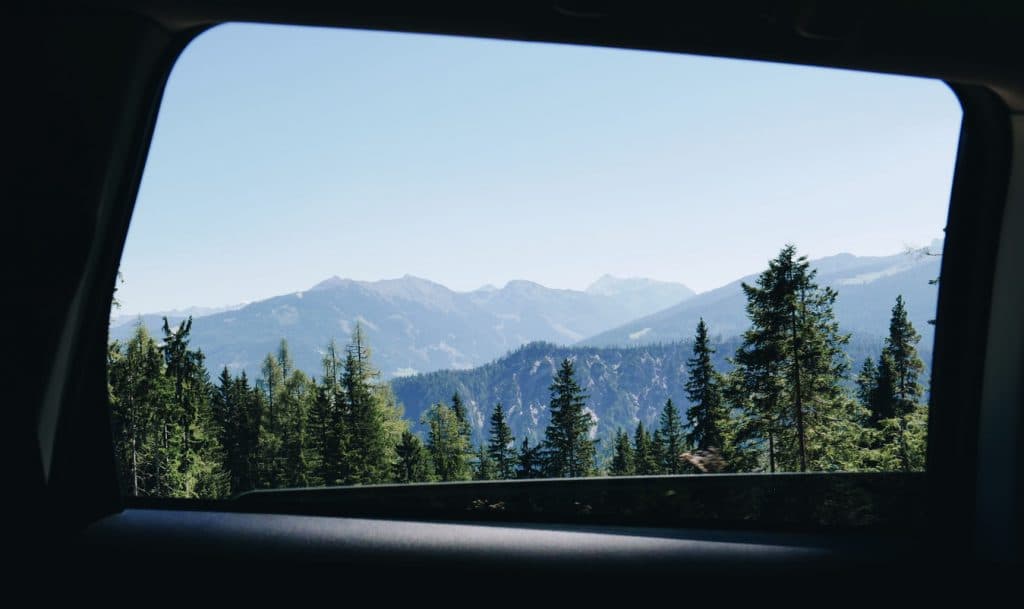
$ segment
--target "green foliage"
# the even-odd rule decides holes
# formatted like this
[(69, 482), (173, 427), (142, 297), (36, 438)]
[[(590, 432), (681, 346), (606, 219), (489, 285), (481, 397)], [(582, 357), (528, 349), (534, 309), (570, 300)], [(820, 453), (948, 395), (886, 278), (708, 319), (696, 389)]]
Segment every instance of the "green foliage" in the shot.
[[(460, 392), (442, 383), (453, 404), (435, 403), (418, 419), (426, 428), (426, 443), (410, 430), (401, 405), (372, 365), (364, 331), (358, 324), (343, 354), (332, 340), (325, 348), (320, 379), (313, 380), (295, 368), (285, 340), (263, 362), (255, 385), (243, 371), (235, 378), (226, 367), (211, 384), (203, 352), (190, 348), (191, 318), (173, 327), (165, 318), (159, 345), (140, 322), (130, 337), (108, 344), (108, 387), (119, 479), (126, 493), (137, 496), (215, 498), (252, 489), (290, 486), (588, 476), (598, 474), (594, 421), (580, 382), (597, 392), (623, 390), (603, 387), (590, 362), (580, 376), (571, 358), (562, 359), (548, 388), (550, 417), (542, 444), (531, 445), (529, 429), (518, 448), (509, 417), (524, 415), (495, 401), (485, 439), (474, 449), (471, 441), (472, 419), (480, 427), (478, 388), (459, 386), (478, 398), (464, 401)], [(848, 382), (844, 346), (849, 337), (840, 333), (833, 312), (837, 292), (817, 286), (805, 258), (787, 245), (752, 285), (743, 285), (750, 322), (727, 375), (718, 373), (706, 324), (700, 320), (689, 359), (682, 344), (671, 347), (680, 352), (663, 362), (676, 372), (662, 376), (652, 369), (631, 370), (669, 380), (667, 386), (644, 395), (664, 404), (654, 430), (649, 429), (651, 404), (641, 404), (647, 414), (630, 437), (615, 417), (636, 421), (633, 402), (623, 403), (611, 421), (615, 441), (603, 458), (611, 475), (673, 474), (700, 471), (921, 471), (925, 465), (928, 414), (921, 377), (925, 369), (916, 347), (921, 337), (910, 322), (902, 296), (893, 305), (889, 333), (880, 352), (873, 345), (856, 378)], [(666, 393), (684, 388), (689, 402), (685, 419)], [(503, 383), (495, 367), (485, 378), (492, 384)]]
[(294, 367), (287, 342), (282, 340), (275, 354), (268, 354), (263, 362), (261, 379), (257, 384), (264, 393), (265, 403), (259, 468), (261, 481), (265, 487), (273, 488), (305, 486), (314, 482), (323, 483), (324, 479), (311, 470), (310, 464), (311, 456), (309, 425), (311, 405), (317, 394), (315, 384), (303, 373)]
[(419, 438), (411, 432), (407, 430), (402, 433), (401, 439), (396, 449), (397, 459), (394, 478), (397, 483), (427, 482), (430, 477), (429, 463), (427, 452)]
[(543, 477), (543, 457), (542, 453), (543, 445), (530, 446), (529, 438), (524, 438), (519, 451), (516, 475), (516, 479), (533, 479)]
[(169, 419), (165, 421), (163, 453), (161, 460), (164, 467), (162, 481), (171, 488), (174, 496), (192, 498), (225, 496), (229, 490), (227, 477), (221, 467), (221, 451), (217, 440), (211, 408), (212, 387), (206, 371), (202, 352), (188, 349), (192, 321), (191, 316), (172, 331), (165, 317), (163, 327), (164, 334), (162, 350), (166, 366), (165, 375), (171, 382), (172, 394)]
[(471, 436), (472, 430), (467, 410), (460, 395), (457, 391), (451, 396), (452, 404), (452, 409), (458, 420), (460, 425), (460, 431), (466, 438), (468, 442), (471, 442)]
[(628, 434), (623, 430), (619, 428), (616, 432), (614, 447), (614, 455), (609, 468), (609, 474), (613, 476), (625, 476), (635, 474), (633, 449)]
[(357, 324), (346, 352), (341, 379), (344, 395), (342, 409), (343, 429), (342, 446), (345, 482), (349, 484), (375, 484), (390, 480), (394, 453), (395, 432), (400, 432), (393, 423), (396, 405), (391, 402), (390, 392), (385, 392), (377, 382), (379, 374), (371, 365), (369, 352), (361, 326)]
[(467, 437), (461, 433), (461, 424), (453, 409), (442, 403), (437, 403), (429, 409), (421, 422), (428, 427), (428, 439), (427, 444), (434, 475), (439, 481), (469, 480), (471, 472), (470, 464), (471, 450)]
[(493, 465), (493, 479), (512, 479), (516, 477), (516, 470), (517, 458), (515, 441), (510, 428), (506, 420), (504, 410), (500, 402), (495, 407), (490, 419), (490, 429), (487, 447), (487, 453)]
[(551, 418), (545, 432), (545, 458), (547, 475), (551, 477), (576, 477), (594, 475), (596, 468), (596, 453), (595, 442), (589, 437), (594, 423), (585, 407), (586, 397), (576, 380), (572, 361), (564, 358), (550, 388), (551, 396), (549, 409)]
[(309, 410), (308, 432), (312, 470), (310, 474), (311, 484), (336, 485), (343, 483), (342, 457), (343, 413), (344, 395), (341, 381), (342, 361), (335, 341), (331, 340), (327, 345), (322, 361), (322, 375), (320, 384), (312, 386), (313, 398)]
[(481, 443), (476, 452), (472, 467), (474, 480), (492, 480), (496, 479), (495, 465), (489, 454), (486, 446)]
[[(714, 351), (709, 342), (707, 326), (702, 318), (698, 324), (693, 349), (693, 357), (687, 361), (689, 377), (685, 385), (686, 393), (691, 405), (687, 410), (686, 443), (698, 449), (723, 446), (723, 421), (726, 417), (722, 401), (721, 380), (712, 362)], [(664, 420), (661, 427), (665, 427)], [(678, 473), (673, 469), (672, 473)]]
[(842, 382), (847, 368), (843, 347), (850, 337), (840, 333), (833, 311), (837, 293), (830, 288), (820, 288), (814, 281), (816, 271), (810, 269), (805, 256), (797, 256), (795, 247), (787, 244), (753, 285), (743, 284), (751, 326), (744, 334), (744, 341), (734, 358), (739, 373), (736, 391), (741, 397), (746, 419), (745, 439), (756, 439), (767, 445), (769, 469), (805, 471), (816, 464), (831, 465), (830, 448), (825, 443), (833, 434), (826, 428), (844, 419), (847, 400)]
[(856, 380), (856, 396), (859, 402), (869, 409), (877, 386), (878, 369), (873, 359), (869, 356), (864, 361)]
[(688, 443), (678, 409), (669, 398), (666, 402), (659, 420), (660, 425), (656, 435), (656, 445), (659, 458), (659, 465), (662, 472), (666, 474), (678, 474), (683, 472), (683, 463), (680, 456), (685, 450)]
[(873, 432), (868, 443), (872, 450), (869, 462), (872, 469), (914, 471), (923, 469), (926, 450), (927, 409), (921, 402), (925, 390), (919, 381), (924, 367), (915, 347), (921, 337), (908, 319), (902, 296), (898, 296), (892, 310), (889, 333), (879, 358), (880, 362), (876, 369), (866, 362), (858, 379), (858, 397), (863, 408), (869, 412), (869, 422)]
[(157, 494), (158, 482), (167, 474), (165, 465), (161, 472), (161, 458), (167, 456), (160, 452), (164, 422), (161, 418), (169, 415), (171, 392), (170, 382), (163, 373), (164, 361), (158, 346), (140, 322), (129, 341), (123, 345), (113, 342), (108, 350), (108, 388), (111, 398), (113, 431), (118, 459), (121, 482), (127, 493), (133, 496)]
[(651, 435), (644, 427), (642, 422), (639, 422), (635, 431), (633, 451), (634, 457), (634, 473), (637, 475), (653, 475), (662, 473), (656, 454), (656, 448)]
[(924, 369), (924, 365), (917, 352), (916, 346), (921, 337), (909, 320), (902, 295), (899, 295), (892, 310), (889, 333), (883, 352), (890, 358), (895, 415), (902, 417), (910, 414), (919, 403), (923, 395), (924, 389), (919, 380)]
[(892, 417), (880, 420), (876, 426), (869, 428), (866, 442), (870, 447), (865, 457), (866, 468), (877, 471), (924, 471), (927, 443), (927, 422), (928, 410), (926, 405), (919, 404), (910, 412), (900, 417)]
[(248, 380), (244, 372), (237, 379), (232, 378), (226, 366), (218, 378), (218, 385), (214, 391), (212, 399), (212, 410), (224, 459), (224, 468), (228, 475), (231, 492), (247, 491), (257, 487), (257, 478), (261, 404), (260, 394), (249, 386)]

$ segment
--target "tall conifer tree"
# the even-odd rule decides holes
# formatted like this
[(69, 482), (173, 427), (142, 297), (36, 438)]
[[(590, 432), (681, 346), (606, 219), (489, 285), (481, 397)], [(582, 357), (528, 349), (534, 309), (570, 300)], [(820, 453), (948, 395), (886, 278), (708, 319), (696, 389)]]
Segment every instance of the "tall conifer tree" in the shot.
[(345, 481), (352, 484), (373, 484), (387, 481), (391, 473), (391, 458), (394, 448), (387, 425), (387, 415), (380, 401), (380, 394), (373, 384), (378, 374), (370, 362), (370, 354), (361, 325), (357, 324), (346, 352), (341, 381), (344, 396), (343, 411), (343, 441)]
[(633, 452), (634, 458), (634, 473), (637, 475), (652, 475), (661, 473), (656, 454), (656, 449), (650, 433), (645, 428), (642, 421), (639, 421), (635, 431)]
[(609, 474), (613, 476), (626, 476), (634, 474), (634, 459), (633, 450), (629, 436), (624, 430), (618, 429), (615, 436), (614, 453), (609, 470)]
[(402, 483), (427, 482), (429, 475), (429, 471), (427, 454), (419, 438), (411, 432), (407, 430), (402, 433), (400, 442), (396, 448), (397, 462), (395, 468), (395, 481)]
[(699, 450), (705, 450), (711, 447), (722, 448), (724, 439), (722, 427), (726, 416), (722, 397), (721, 380), (713, 365), (711, 357), (715, 352), (709, 341), (707, 325), (701, 317), (697, 326), (693, 350), (693, 357), (687, 360), (688, 379), (685, 385), (687, 397), (691, 404), (687, 411), (686, 433), (686, 443)]
[(686, 450), (686, 439), (683, 425), (678, 408), (673, 404), (672, 400), (668, 399), (660, 416), (657, 440), (660, 468), (664, 474), (678, 474), (684, 471), (680, 455)]
[(543, 445), (537, 445), (531, 446), (528, 437), (524, 437), (518, 452), (518, 466), (516, 472), (516, 478), (521, 479), (530, 479), (541, 478), (544, 474), (542, 452)]
[(595, 470), (596, 447), (589, 435), (594, 424), (593, 420), (585, 409), (586, 396), (575, 379), (575, 371), (571, 360), (567, 358), (562, 361), (550, 388), (551, 396), (549, 409), (551, 418), (545, 433), (545, 458), (548, 475), (554, 477), (578, 477), (592, 475)]
[(829, 421), (852, 418), (852, 403), (846, 397), (841, 383), (845, 376), (847, 365), (843, 348), (850, 338), (840, 332), (832, 310), (838, 294), (830, 288), (820, 288), (814, 281), (816, 271), (810, 269), (806, 257), (797, 255), (795, 247), (787, 244), (753, 285), (743, 284), (751, 327), (744, 335), (744, 342), (736, 356), (736, 362), (741, 372), (746, 392), (753, 397), (749, 402), (751, 420), (756, 422), (760, 434), (768, 440), (770, 468), (774, 471), (777, 465), (785, 469), (805, 471), (810, 467), (828, 469), (835, 466), (836, 452), (828, 446), (837, 442)]
[(427, 426), (428, 430), (427, 446), (431, 461), (434, 475), (441, 481), (468, 480), (471, 475), (470, 459), (471, 449), (465, 437), (461, 432), (461, 424), (453, 409), (443, 403), (433, 404), (425, 414), (421, 422)]
[(500, 402), (496, 404), (490, 419), (490, 428), (487, 451), (494, 468), (494, 478), (499, 479), (514, 479), (517, 460), (515, 441), (506, 419), (504, 410)]

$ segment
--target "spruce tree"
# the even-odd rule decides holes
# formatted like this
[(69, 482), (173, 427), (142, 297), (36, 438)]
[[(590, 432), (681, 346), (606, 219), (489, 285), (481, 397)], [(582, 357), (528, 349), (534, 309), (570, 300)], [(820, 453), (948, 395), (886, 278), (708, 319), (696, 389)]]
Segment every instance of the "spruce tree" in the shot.
[(867, 396), (868, 400), (866, 405), (869, 411), (870, 422), (874, 427), (878, 428), (884, 420), (894, 418), (897, 412), (895, 379), (893, 369), (893, 362), (890, 354), (883, 348), (876, 371), (874, 381)]
[(657, 443), (660, 468), (664, 474), (679, 474), (684, 470), (680, 456), (685, 450), (687, 442), (683, 425), (678, 408), (676, 408), (671, 399), (668, 399), (660, 416)]
[(341, 381), (342, 361), (335, 341), (331, 340), (326, 347), (322, 362), (322, 371), (321, 382), (313, 388), (314, 396), (309, 415), (309, 428), (313, 467), (311, 478), (314, 482), (327, 485), (342, 484), (341, 457), (342, 416), (343, 395)]
[(637, 475), (653, 475), (661, 473), (660, 469), (656, 456), (656, 450), (651, 435), (645, 428), (642, 421), (639, 421), (635, 431), (633, 451), (634, 459), (634, 473)]
[(518, 466), (516, 472), (516, 478), (521, 479), (534, 479), (543, 477), (544, 473), (542, 451), (543, 445), (530, 446), (529, 437), (524, 437), (523, 441), (518, 452)]
[(877, 385), (878, 369), (873, 359), (869, 356), (864, 361), (856, 380), (856, 394), (859, 401), (865, 408), (870, 409), (872, 404), (872, 399), (875, 394)]
[(723, 445), (723, 423), (726, 416), (723, 402), (720, 376), (716, 371), (711, 359), (714, 351), (709, 342), (707, 326), (702, 318), (697, 325), (693, 351), (693, 357), (687, 360), (688, 379), (685, 385), (687, 397), (691, 404), (687, 410), (686, 435), (686, 444), (700, 450), (706, 450), (712, 447), (721, 449)]
[(165, 447), (176, 467), (167, 471), (165, 481), (170, 483), (169, 496), (193, 498), (216, 498), (228, 493), (228, 479), (221, 468), (222, 458), (210, 404), (212, 388), (205, 366), (205, 359), (201, 351), (188, 349), (192, 322), (191, 316), (172, 331), (166, 317), (163, 321), (164, 341), (162, 349), (166, 366), (165, 373), (171, 384), (171, 419), (163, 430), (174, 432), (167, 438)]
[(434, 475), (441, 481), (469, 480), (471, 473), (470, 462), (471, 448), (461, 430), (461, 424), (452, 408), (442, 403), (433, 404), (420, 422), (427, 426), (428, 434), (427, 446)]
[(302, 372), (282, 362), (282, 371), (290, 369), (290, 374), (285, 379), (280, 402), (281, 419), (282, 483), (289, 487), (307, 486), (310, 482), (309, 474), (310, 470), (308, 461), (309, 441), (307, 430), (310, 403), (315, 395), (315, 389), (306, 375)]
[(516, 477), (516, 469), (517, 459), (515, 443), (502, 406), (500, 402), (496, 404), (490, 419), (490, 428), (487, 451), (494, 468), (494, 478), (499, 479), (512, 479)]
[(902, 296), (898, 296), (891, 314), (889, 333), (882, 351), (873, 389), (869, 396), (867, 406), (871, 413), (871, 423), (880, 432), (876, 444), (880, 466), (884, 469), (900, 469), (907, 471), (923, 468), (926, 445), (926, 432), (927, 410), (921, 400), (924, 390), (919, 380), (924, 367), (915, 347), (921, 338), (909, 320)]
[(467, 439), (467, 441), (471, 441), (472, 429), (467, 409), (459, 393), (457, 391), (451, 397), (452, 403), (451, 407), (459, 422), (461, 432)]
[(616, 431), (614, 449), (614, 455), (609, 470), (609, 474), (613, 476), (626, 476), (634, 474), (634, 460), (633, 449), (628, 434), (620, 428)]
[(428, 458), (420, 438), (406, 429), (402, 434), (400, 442), (396, 448), (397, 458), (395, 469), (395, 481), (402, 483), (427, 482), (429, 474)]
[(378, 374), (370, 362), (370, 354), (361, 325), (357, 324), (346, 352), (341, 381), (343, 392), (343, 435), (342, 444), (345, 481), (351, 484), (372, 484), (385, 482), (390, 478), (394, 446), (392, 430), (388, 429), (389, 405), (382, 403), (380, 390), (373, 384)]
[(244, 448), (245, 416), (237, 385), (225, 365), (218, 377), (218, 384), (213, 393), (211, 406), (214, 419), (217, 423), (223, 455), (223, 468), (228, 475), (232, 492), (243, 490), (246, 485), (245, 480), (248, 472), (247, 455)]
[(242, 486), (233, 492), (237, 492), (258, 488), (260, 483), (258, 475), (260, 462), (261, 418), (264, 408), (263, 396), (259, 389), (250, 385), (244, 369), (235, 380), (235, 398), (238, 403), (241, 414), (240, 418), (241, 436), (238, 441), (239, 445), (238, 450), (245, 455), (244, 472), (241, 479)]
[(921, 337), (909, 320), (902, 295), (898, 295), (892, 311), (889, 332), (884, 351), (890, 357), (895, 412), (895, 416), (906, 416), (918, 405), (923, 394), (923, 388), (919, 381), (925, 367), (917, 352), (916, 346)]
[(283, 468), (281, 463), (282, 441), (280, 404), (284, 381), (278, 359), (269, 352), (262, 362), (261, 375), (256, 384), (262, 395), (263, 412), (261, 413), (260, 452), (258, 467), (258, 476), (261, 482), (261, 488), (277, 488), (282, 486)]
[(489, 454), (486, 446), (482, 443), (476, 451), (473, 466), (473, 479), (482, 481), (487, 480), (492, 480), (496, 479), (494, 465), (494, 463)]
[(595, 423), (585, 409), (586, 396), (575, 379), (575, 373), (572, 361), (566, 358), (561, 364), (550, 387), (551, 396), (549, 409), (551, 418), (545, 432), (545, 457), (547, 474), (552, 477), (578, 477), (592, 475), (595, 470), (596, 447), (594, 441), (590, 439), (590, 432)]
[(169, 383), (163, 373), (163, 358), (157, 344), (140, 320), (131, 337), (123, 346), (113, 341), (108, 350), (108, 386), (112, 408), (113, 431), (121, 481), (126, 493), (133, 496), (148, 495), (158, 493), (156, 479), (158, 475), (160, 434), (166, 422), (160, 418), (166, 415), (170, 397)]
[[(760, 275), (755, 286), (743, 284), (751, 327), (744, 335), (744, 342), (736, 356), (736, 362), (743, 374), (747, 393), (753, 396), (750, 415), (768, 441), (772, 471), (778, 465), (785, 469), (806, 471), (809, 467), (832, 470), (842, 458), (832, 449), (837, 439), (830, 426), (840, 419), (845, 425), (852, 416), (853, 404), (846, 397), (841, 383), (845, 376), (847, 365), (843, 348), (850, 338), (840, 332), (832, 310), (838, 294), (830, 288), (820, 288), (814, 281), (816, 271), (810, 269), (805, 256), (798, 256), (794, 246), (788, 244)], [(849, 426), (849, 434), (859, 434), (855, 426)]]

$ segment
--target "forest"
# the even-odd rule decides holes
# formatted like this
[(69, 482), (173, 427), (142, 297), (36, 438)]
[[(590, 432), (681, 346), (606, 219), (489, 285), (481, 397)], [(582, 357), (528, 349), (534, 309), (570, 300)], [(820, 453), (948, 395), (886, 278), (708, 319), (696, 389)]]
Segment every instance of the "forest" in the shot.
[(917, 332), (909, 320), (902, 296), (893, 303), (888, 335), (878, 355), (865, 359), (854, 373), (843, 349), (851, 337), (842, 333), (833, 311), (838, 292), (815, 284), (816, 273), (792, 245), (785, 246), (751, 285), (743, 284), (748, 325), (726, 371), (715, 370), (708, 326), (702, 319), (696, 328), (684, 386), (677, 388), (681, 406), (667, 399), (656, 428), (619, 429), (602, 460), (585, 392), (577, 382), (572, 359), (563, 359), (550, 385), (549, 419), (541, 442), (514, 438), (501, 403), (493, 404), (486, 439), (474, 445), (465, 405), (458, 394), (423, 411), (421, 437), (372, 363), (365, 335), (358, 324), (344, 349), (331, 340), (325, 345), (320, 378), (311, 378), (294, 366), (286, 341), (264, 359), (257, 378), (224, 369), (212, 380), (201, 350), (190, 348), (191, 318), (174, 327), (165, 318), (161, 337), (155, 338), (140, 323), (129, 340), (109, 342), (107, 371), (113, 436), (122, 487), (127, 495), (217, 499), (253, 489), (339, 485), (597, 476), (830, 471), (921, 471), (925, 465), (927, 415)]

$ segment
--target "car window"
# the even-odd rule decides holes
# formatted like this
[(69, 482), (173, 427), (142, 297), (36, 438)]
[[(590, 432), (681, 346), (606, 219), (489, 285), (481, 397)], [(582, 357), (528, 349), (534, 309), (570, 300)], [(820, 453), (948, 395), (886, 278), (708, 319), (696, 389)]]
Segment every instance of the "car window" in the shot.
[(925, 468), (931, 354), (942, 242), (962, 112), (950, 89), (934, 80), (630, 50), (335, 29), (229, 24), (202, 33), (180, 56), (166, 88), (120, 268), (109, 326), (108, 373), (111, 418), (122, 488), (128, 497), (220, 499), (259, 489), (527, 479), (673, 475), (702, 480), (723, 474), (918, 473)]

